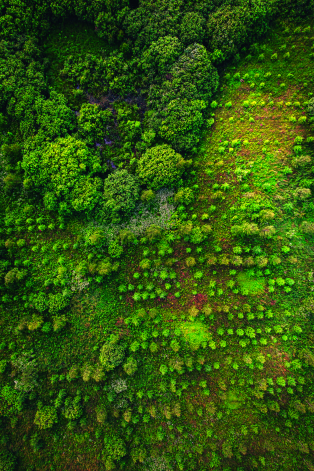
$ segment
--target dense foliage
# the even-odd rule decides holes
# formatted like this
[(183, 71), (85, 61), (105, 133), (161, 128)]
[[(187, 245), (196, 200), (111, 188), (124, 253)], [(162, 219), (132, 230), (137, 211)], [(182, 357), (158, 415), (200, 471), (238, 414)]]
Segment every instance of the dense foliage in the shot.
[(139, 0), (56, 0), (52, 1), (0, 0), (0, 471), (73, 469), (161, 471), (194, 470), (242, 471), (246, 470), (295, 471), (314, 470), (313, 285), (314, 188), (313, 167), (314, 120), (313, 75), (313, 0)]

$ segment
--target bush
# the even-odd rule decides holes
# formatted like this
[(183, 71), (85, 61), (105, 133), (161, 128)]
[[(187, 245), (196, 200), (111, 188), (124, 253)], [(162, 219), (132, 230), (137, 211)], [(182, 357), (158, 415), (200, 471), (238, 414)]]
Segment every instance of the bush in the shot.
[(87, 141), (89, 144), (93, 145), (97, 142), (102, 144), (104, 137), (110, 135), (110, 129), (114, 122), (112, 113), (109, 109), (105, 110), (101, 110), (98, 105), (94, 104), (84, 103), (81, 107), (78, 118), (78, 128), (79, 134), (83, 140)]
[(308, 102), (307, 109), (308, 113), (312, 116), (314, 116), (314, 98), (311, 98)]
[[(201, 227), (194, 227), (191, 232), (189, 237), (190, 241), (194, 244), (199, 244), (203, 242), (207, 237), (207, 234), (211, 231), (211, 227), (206, 225), (205, 225)], [(207, 232), (206, 228), (205, 230), (202, 229), (208, 227), (210, 228)]]
[(123, 440), (117, 437), (112, 437), (114, 436), (108, 437), (106, 435), (104, 442), (104, 450), (112, 460), (119, 460), (124, 456), (127, 454), (126, 449)]
[(161, 237), (162, 232), (160, 227), (156, 225), (152, 224), (152, 225), (148, 227), (146, 231), (146, 235), (149, 241), (151, 241), (151, 242)]
[(184, 15), (180, 28), (180, 37), (183, 43), (187, 45), (191, 44), (195, 42), (201, 44), (203, 41), (205, 34), (205, 28), (204, 30), (205, 22), (204, 17), (196, 12), (189, 12)]
[(196, 262), (194, 257), (188, 257), (185, 261), (185, 263), (187, 267), (191, 267), (195, 266)]
[(115, 241), (111, 241), (109, 245), (108, 250), (109, 255), (113, 258), (118, 258), (122, 255), (123, 251), (123, 247), (119, 244), (119, 240), (113, 240)]
[(179, 190), (175, 195), (174, 199), (176, 203), (182, 203), (186, 205), (188, 205), (192, 203), (194, 199), (194, 197), (193, 190), (187, 187)]
[(159, 136), (180, 152), (191, 151), (198, 143), (200, 139), (202, 129), (204, 124), (203, 111), (207, 106), (204, 100), (196, 100), (178, 99), (178, 98), (169, 102), (168, 106), (161, 112), (161, 119), (157, 131)]
[(27, 326), (30, 331), (33, 331), (37, 329), (43, 324), (43, 320), (42, 316), (35, 314), (33, 314), (31, 319), (32, 320), (28, 322)]
[(82, 416), (83, 411), (80, 403), (81, 399), (80, 395), (77, 395), (73, 398), (68, 397), (65, 401), (64, 407), (62, 412), (64, 416), (68, 419), (74, 420), (77, 419)]
[(156, 41), (152, 42), (148, 49), (143, 53), (141, 65), (145, 73), (148, 73), (151, 78), (156, 79), (156, 75), (159, 76), (164, 76), (168, 71), (169, 73), (171, 67), (179, 57), (183, 50), (182, 44), (180, 42), (177, 37), (165, 36), (166, 37), (161, 37)]
[(22, 161), (22, 148), (20, 144), (15, 144), (7, 145), (9, 144), (4, 144), (1, 149), (2, 152), (7, 163), (11, 165), (16, 165), (18, 161)]
[(303, 167), (311, 163), (311, 157), (307, 155), (302, 155), (302, 156), (294, 158), (292, 162), (293, 166), (296, 167)]
[(297, 188), (294, 193), (294, 197), (299, 200), (304, 200), (310, 197), (311, 195), (311, 190), (307, 188)]
[(99, 358), (100, 362), (104, 367), (106, 371), (112, 370), (118, 366), (123, 361), (124, 355), (124, 348), (116, 343), (116, 339), (112, 340), (114, 341), (109, 341), (104, 344), (101, 349)]
[(38, 368), (36, 360), (31, 355), (23, 354), (12, 360), (12, 364), (17, 370), (20, 375), (15, 381), (15, 389), (19, 391), (28, 393), (33, 390), (38, 386), (37, 379), (38, 372)]
[(54, 332), (57, 332), (61, 330), (66, 324), (67, 320), (65, 315), (60, 315), (62, 316), (54, 316), (52, 317), (53, 321), (53, 328)]
[(314, 234), (314, 223), (305, 221), (303, 221), (300, 227), (301, 231), (305, 234), (312, 235)]
[(123, 366), (124, 371), (130, 376), (131, 376), (136, 372), (137, 368), (137, 362), (133, 357), (129, 357), (127, 360), (127, 361)]
[(27, 152), (24, 157), (22, 165), (25, 171), (25, 176), (24, 185), (28, 188), (34, 188), (44, 194), (44, 204), (48, 210), (56, 210), (63, 214), (71, 213), (71, 211), (89, 211), (94, 208), (101, 196), (100, 190), (101, 186), (101, 179), (92, 176), (94, 171), (97, 171), (100, 167), (100, 158), (96, 154), (92, 153), (85, 143), (71, 136), (57, 139), (43, 148)]
[(4, 281), (5, 279), (5, 284), (6, 286), (17, 281), (19, 281), (26, 277), (27, 271), (25, 270), (19, 270), (16, 268), (14, 268), (8, 272), (5, 276)]
[(64, 137), (69, 133), (74, 131), (75, 127), (75, 114), (67, 105), (65, 97), (53, 91), (50, 94), (50, 99), (47, 100), (41, 97), (37, 99), (35, 104), (36, 118), (36, 123), (38, 127), (38, 137), (43, 140), (52, 140), (60, 137)]
[(164, 82), (161, 87), (151, 87), (148, 103), (151, 109), (147, 117), (149, 126), (164, 140), (174, 147), (177, 151), (191, 151), (199, 141), (201, 134), (201, 130), (204, 124), (203, 113), (212, 94), (218, 88), (218, 75), (217, 71), (213, 66), (205, 47), (199, 44), (193, 44), (187, 48), (170, 70), (170, 74), (171, 79)]
[(262, 229), (261, 228), (260, 235), (262, 237), (271, 238), (276, 232), (276, 230), (274, 226), (267, 226)]
[(151, 190), (147, 190), (142, 192), (141, 199), (144, 202), (148, 202), (152, 201), (155, 197), (156, 196), (154, 192)]
[(237, 236), (248, 236), (255, 235), (259, 233), (259, 229), (257, 225), (253, 223), (248, 223), (246, 222), (241, 225), (236, 225), (231, 227), (231, 231), (232, 235)]
[(98, 274), (102, 276), (109, 275), (112, 271), (116, 271), (119, 267), (119, 262), (114, 262), (116, 263), (112, 264), (109, 258), (105, 258), (103, 261), (99, 262), (98, 266), (97, 267)]
[[(208, 53), (205, 47), (200, 44), (195, 43), (188, 46), (178, 60), (171, 69), (171, 73), (172, 79), (171, 83), (167, 83), (169, 89), (165, 88), (166, 95), (165, 99), (182, 98), (187, 98), (190, 100), (202, 100), (207, 103), (213, 94), (218, 89), (219, 79), (218, 72), (212, 64)], [(176, 90), (176, 96), (173, 94)]]
[(101, 424), (105, 423), (107, 416), (107, 412), (104, 406), (98, 405), (96, 408), (96, 416), (97, 422), (101, 423)]
[(181, 155), (177, 153), (168, 145), (164, 144), (152, 148), (146, 151), (146, 153), (139, 159), (138, 166), (138, 176), (151, 188), (158, 189), (164, 186), (174, 186), (181, 175), (182, 174), (185, 162)]
[(271, 12), (271, 6), (268, 10), (267, 4), (261, 8), (259, 4), (252, 4), (252, 8), (248, 8), (244, 5), (234, 6), (224, 5), (219, 8), (210, 16), (207, 24), (210, 49), (214, 51), (216, 49), (220, 50), (225, 58), (227, 59), (236, 54), (239, 48), (245, 41), (249, 41), (266, 32), (267, 28), (266, 18)]
[(39, 426), (40, 429), (45, 429), (50, 428), (54, 425), (53, 424), (57, 422), (57, 413), (56, 409), (52, 406), (43, 406), (42, 408), (38, 409), (35, 416), (34, 423)]
[(135, 208), (136, 203), (139, 197), (139, 182), (137, 178), (127, 172), (127, 170), (117, 170), (106, 178), (104, 185), (104, 200), (103, 204), (104, 214), (105, 217), (114, 221), (120, 220), (120, 216), (128, 216)]

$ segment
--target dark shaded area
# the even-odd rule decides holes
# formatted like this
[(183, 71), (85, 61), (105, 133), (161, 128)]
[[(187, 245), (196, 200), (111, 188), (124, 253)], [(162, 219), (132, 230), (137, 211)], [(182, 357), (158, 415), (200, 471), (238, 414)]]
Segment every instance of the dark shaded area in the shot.
[(133, 10), (138, 8), (139, 6), (139, 0), (130, 0), (129, 3), (130, 8)]

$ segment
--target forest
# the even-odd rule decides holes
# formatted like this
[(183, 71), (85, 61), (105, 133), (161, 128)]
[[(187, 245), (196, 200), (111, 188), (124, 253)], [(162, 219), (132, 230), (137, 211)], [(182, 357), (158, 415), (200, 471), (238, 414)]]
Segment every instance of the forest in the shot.
[(0, 471), (314, 471), (314, 163), (314, 0), (0, 0)]

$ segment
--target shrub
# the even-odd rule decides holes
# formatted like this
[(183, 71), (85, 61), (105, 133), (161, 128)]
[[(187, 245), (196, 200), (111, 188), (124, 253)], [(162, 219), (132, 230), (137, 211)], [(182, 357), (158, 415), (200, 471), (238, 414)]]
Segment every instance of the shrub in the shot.
[(208, 254), (206, 258), (207, 258), (207, 264), (211, 266), (211, 265), (215, 265), (217, 262), (217, 257), (211, 254)]
[(300, 227), (301, 231), (305, 234), (312, 235), (314, 234), (314, 223), (305, 221), (303, 221)]
[(108, 249), (108, 251), (109, 255), (113, 258), (120, 258), (123, 252), (123, 246), (120, 245), (118, 239), (115, 240), (110, 242)]
[(268, 263), (268, 259), (264, 256), (260, 256), (256, 258), (256, 263), (259, 268), (263, 268), (263, 267), (267, 266)]
[(283, 378), (285, 377), (278, 377), (276, 381), (277, 384), (282, 387), (285, 387), (286, 383), (285, 379)]
[(82, 376), (82, 378), (84, 382), (88, 382), (90, 379), (93, 373), (93, 367), (91, 364), (87, 363), (85, 363), (82, 368), (81, 370)]
[(28, 393), (34, 389), (38, 386), (37, 379), (38, 372), (38, 368), (36, 360), (31, 355), (23, 354), (12, 360), (12, 364), (17, 370), (20, 375), (16, 381), (15, 379), (15, 389), (24, 393)]
[(194, 43), (202, 44), (205, 33), (205, 28), (204, 30), (205, 22), (204, 17), (196, 12), (187, 12), (183, 17), (180, 29), (180, 37), (183, 43), (187, 45)]
[(274, 255), (270, 257), (270, 263), (275, 266), (279, 265), (281, 262), (281, 260), (279, 256), (275, 255)]
[(77, 365), (73, 365), (70, 369), (68, 375), (68, 376), (70, 379), (71, 380), (77, 378), (79, 374), (80, 370), (78, 366)]
[(237, 236), (245, 236), (256, 235), (259, 231), (259, 229), (257, 225), (253, 223), (248, 223), (246, 222), (241, 225), (236, 225), (231, 227), (231, 229), (232, 235)]
[(63, 415), (68, 419), (74, 420), (80, 418), (83, 412), (83, 411), (80, 403), (82, 398), (78, 394), (73, 398), (68, 397), (65, 401), (64, 407), (62, 411)]
[(177, 37), (173, 37), (168, 35), (169, 36), (160, 37), (157, 41), (153, 41), (149, 47), (142, 55), (142, 60), (141, 65), (144, 71), (150, 75), (152, 79), (155, 79), (156, 75), (163, 76), (168, 72), (169, 72), (171, 67), (179, 57), (183, 50), (182, 44)]
[(111, 341), (107, 341), (102, 347), (100, 353), (100, 359), (99, 357), (100, 362), (104, 367), (106, 371), (112, 370), (118, 366), (123, 361), (124, 355), (124, 348), (116, 343), (117, 339)]
[(135, 236), (130, 230), (125, 229), (120, 231), (119, 236), (120, 239), (122, 244), (126, 243), (127, 242), (132, 242), (134, 240)]
[(145, 270), (145, 269), (149, 269), (151, 264), (151, 263), (149, 259), (144, 259), (139, 263), (141, 264), (139, 264), (141, 268)]
[(0, 374), (4, 373), (6, 368), (7, 362), (7, 360), (1, 360), (0, 363)]
[(311, 190), (307, 188), (297, 188), (294, 193), (294, 197), (297, 199), (302, 200), (304, 200), (310, 197), (311, 195)]
[(100, 165), (100, 157), (93, 153), (91, 151), (83, 141), (78, 140), (71, 136), (57, 139), (55, 141), (46, 145), (43, 149), (30, 151), (25, 153), (22, 165), (25, 171), (26, 180), (23, 186), (33, 187), (42, 192), (45, 191), (44, 200), (44, 204), (48, 210), (59, 210), (62, 214), (66, 214), (72, 211), (89, 211), (94, 207), (101, 197), (100, 191), (101, 183), (100, 179), (92, 176), (94, 171), (99, 169)]
[(307, 108), (308, 113), (312, 116), (314, 116), (314, 97), (312, 98), (308, 101)]
[(87, 239), (88, 243), (95, 246), (101, 246), (104, 241), (105, 235), (103, 230), (101, 229), (97, 229), (90, 234), (89, 235)]
[(155, 197), (156, 196), (154, 192), (151, 190), (146, 190), (142, 192), (141, 199), (144, 202), (148, 202), (152, 201)]
[(204, 226), (201, 227), (194, 227), (191, 232), (189, 237), (191, 242), (192, 243), (197, 245), (204, 241), (205, 240), (207, 236), (206, 233), (206, 229), (204, 232), (202, 229)]
[(124, 456), (125, 456), (127, 452), (126, 451), (125, 445), (122, 439), (119, 438), (114, 436), (108, 437), (106, 435), (104, 442), (104, 446), (103, 448), (106, 454), (113, 460), (119, 460)]
[(109, 129), (114, 123), (113, 116), (111, 110), (101, 110), (98, 105), (94, 104), (87, 103), (83, 103), (83, 105), (81, 106), (78, 118), (78, 131), (83, 140), (87, 141), (90, 144), (95, 144), (98, 140), (98, 142), (102, 142), (106, 134), (109, 134)]
[(50, 428), (54, 425), (53, 424), (57, 422), (57, 412), (54, 406), (44, 406), (37, 410), (34, 421), (34, 423), (39, 426), (40, 429), (45, 429)]
[(102, 366), (97, 364), (94, 368), (92, 373), (92, 377), (96, 382), (100, 382), (100, 381), (104, 380), (105, 376), (105, 374)]
[(17, 281), (19, 281), (26, 277), (27, 271), (25, 270), (18, 270), (18, 268), (14, 268), (8, 272), (4, 277), (5, 283), (6, 286)]
[(22, 146), (19, 144), (15, 143), (15, 144), (8, 145), (10, 144), (4, 144), (1, 148), (1, 150), (6, 161), (9, 165), (16, 165), (18, 161), (22, 161)]
[(239, 256), (235, 256), (231, 259), (231, 263), (236, 266), (241, 266), (243, 264), (243, 260), (242, 257)]
[(268, 210), (262, 210), (259, 215), (259, 216), (261, 219), (262, 220), (267, 221), (271, 220), (275, 218), (275, 214), (274, 211)]
[(196, 263), (195, 258), (193, 257), (188, 257), (185, 261), (186, 266), (189, 267), (193, 267)]
[(293, 158), (293, 163), (292, 161), (294, 167), (303, 167), (311, 163), (311, 157), (307, 155), (301, 155), (303, 156), (297, 157), (294, 160)]
[(267, 226), (262, 229), (261, 228), (260, 235), (262, 237), (271, 238), (276, 232), (276, 228), (275, 230), (274, 226)]
[(187, 187), (186, 188), (180, 189), (175, 195), (174, 199), (176, 203), (182, 203), (186, 205), (188, 205), (192, 203), (194, 199), (194, 197), (193, 190)]
[(29, 330), (32, 331), (38, 329), (43, 323), (43, 317), (39, 315), (33, 313), (31, 321), (29, 321), (27, 325)]
[(104, 424), (107, 418), (107, 412), (104, 406), (100, 405), (99, 404), (96, 408), (96, 419), (98, 423)]
[(138, 166), (138, 176), (150, 187), (156, 189), (166, 186), (174, 186), (177, 180), (183, 172), (184, 166), (186, 163), (180, 154), (176, 153), (169, 145), (164, 144), (152, 148), (146, 151), (146, 153), (139, 159)]
[(190, 234), (193, 228), (193, 223), (190, 221), (189, 221), (185, 223), (180, 225), (178, 228), (178, 231), (180, 235), (186, 236)]
[(53, 330), (56, 332), (60, 331), (66, 324), (67, 320), (65, 315), (60, 315), (62, 316), (54, 316), (52, 317), (53, 321)]
[(154, 225), (149, 226), (146, 231), (146, 235), (149, 240), (152, 241), (160, 237), (162, 233), (161, 229), (159, 226), (152, 224)]
[(139, 182), (137, 178), (127, 172), (127, 170), (117, 170), (106, 178), (104, 185), (103, 208), (105, 217), (114, 221), (119, 221), (121, 216), (129, 215), (134, 209), (139, 196)]
[(133, 357), (129, 357), (126, 363), (124, 363), (123, 368), (127, 375), (131, 376), (136, 372), (137, 368), (137, 362)]

